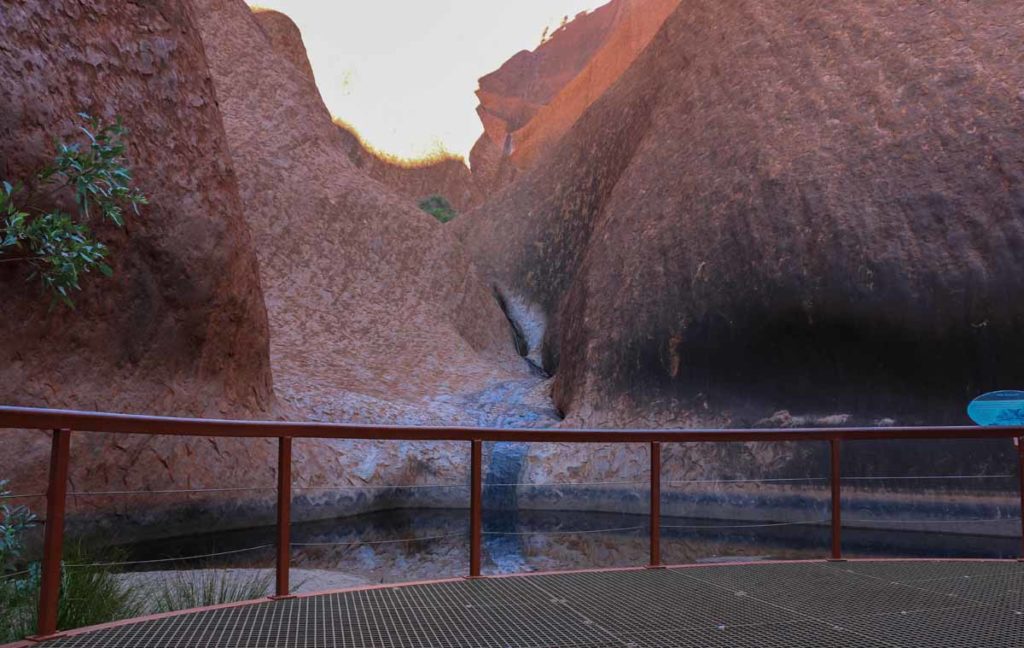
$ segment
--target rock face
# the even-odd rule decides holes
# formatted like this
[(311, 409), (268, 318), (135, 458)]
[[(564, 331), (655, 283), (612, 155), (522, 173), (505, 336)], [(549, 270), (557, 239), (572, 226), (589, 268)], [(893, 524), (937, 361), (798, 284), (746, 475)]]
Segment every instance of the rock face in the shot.
[(283, 57), (275, 56), (269, 39), (242, 0), (203, 0), (195, 2), (246, 213), (258, 252), (271, 329), (271, 356), (278, 395), (308, 418), (339, 420), (451, 420), (452, 413), (441, 398), (434, 401), (435, 411), (423, 402), (427, 396), (447, 397), (477, 389), (502, 376), (501, 362), (518, 362), (509, 343), (508, 325), (492, 296), (473, 279), (474, 271), (449, 230), (410, 203), (356, 170), (314, 84)]
[[(508, 189), (454, 226), (440, 226), (410, 200), (428, 186), (461, 186), (455, 167), (404, 174), (366, 158), (322, 105), (295, 26), (278, 13), (252, 13), (242, 0), (130, 3), (93, 0), (84, 4), (18, 3), (1, 14), (0, 156), (6, 178), (26, 173), (48, 153), (50, 137), (74, 134), (69, 117), (82, 108), (103, 116), (122, 115), (133, 130), (131, 157), (152, 206), (123, 233), (105, 231), (118, 262), (114, 281), (92, 281), (73, 316), (49, 311), (15, 265), (0, 268), (5, 295), (0, 352), (0, 402), (156, 413), (394, 423), (553, 425), (559, 414), (545, 402), (548, 385), (512, 348), (555, 375), (554, 394), (570, 425), (675, 426), (872, 422), (886, 415), (902, 423), (954, 421), (968, 395), (1017, 381), (1024, 256), (1023, 66), (1019, 55), (1024, 9), (1008, 0), (935, 8), (892, 0), (846, 3), (689, 0), (657, 28), (670, 3), (621, 0), (574, 23), (542, 48), (569, 61), (557, 74), (546, 56), (522, 55), (488, 82), (488, 133), (476, 154)], [(273, 494), (273, 444), (202, 439), (156, 440), (75, 435), (73, 491), (266, 487), (222, 496), (134, 495), (130, 499), (74, 497), (73, 513), (150, 522), (163, 534), (262, 520)], [(296, 520), (400, 506), (464, 506), (466, 445), (303, 441), (296, 446)], [(665, 448), (666, 509), (678, 514), (784, 516), (823, 512), (826, 492), (742, 484), (730, 490), (673, 481), (764, 477), (819, 478), (827, 474), (823, 448), (754, 444)], [(541, 482), (645, 479), (646, 447), (505, 444), (486, 447), (488, 505), (643, 511), (640, 488), (532, 489)], [(985, 445), (861, 445), (846, 455), (859, 474), (1005, 472), (1006, 448)], [(43, 435), (4, 435), (0, 471), (22, 492), (39, 492), (48, 447)], [(1006, 511), (1005, 497), (981, 492), (978, 505)], [(394, 484), (447, 484), (441, 489), (389, 490)]]
[[(74, 309), (49, 308), (48, 297), (17, 263), (0, 265), (2, 300), (0, 323), (0, 403), (146, 413), (257, 418), (268, 415), (273, 405), (266, 316), (255, 255), (246, 226), (204, 52), (189, 3), (159, 0), (142, 4), (97, 0), (86, 3), (8, 2), (0, 13), (0, 58), (0, 177), (24, 181), (53, 155), (53, 138), (80, 142), (76, 113), (85, 111), (108, 120), (120, 115), (130, 130), (128, 154), (138, 185), (152, 203), (122, 231), (97, 224), (97, 233), (110, 246), (115, 273), (114, 278), (88, 277)], [(268, 444), (224, 442), (213, 452), (203, 440), (166, 440), (81, 434), (73, 443), (72, 480), (77, 491), (198, 484), (215, 472), (224, 482), (273, 476)], [(3, 432), (0, 441), (0, 477), (11, 479), (19, 492), (41, 492), (50, 443), (43, 435)], [(105, 504), (89, 498), (76, 499), (81, 511)], [(138, 498), (130, 504), (144, 508), (157, 499)]]
[(606, 40), (622, 4), (620, 0), (616, 0), (590, 13), (583, 13), (557, 30), (533, 51), (519, 51), (497, 70), (481, 78), (476, 93), (480, 102), (477, 112), (485, 128), (485, 136), (498, 146), (505, 146), (508, 135), (523, 127), (586, 66)]
[[(507, 320), (451, 231), (385, 185), (366, 176), (350, 159), (342, 131), (333, 123), (314, 84), (283, 57), (273, 55), (271, 43), (242, 0), (200, 0), (196, 4), (246, 214), (260, 258), (260, 273), (268, 305), (275, 388), (284, 416), (302, 420), (470, 424), (530, 419), (531, 387), (541, 382), (514, 351)], [(462, 504), (466, 495), (457, 488), (395, 495), (384, 490), (338, 491), (336, 487), (414, 483), (464, 484), (466, 447), (444, 443), (308, 442), (296, 448), (296, 484), (309, 489), (297, 499), (297, 517), (323, 517), (401, 503)], [(489, 400), (494, 389), (511, 383), (524, 391), (497, 404)]]
[(966, 400), (986, 389), (1020, 383), (1024, 303), (1015, 297), (1024, 289), (1024, 107), (1024, 69), (1017, 44), (1024, 35), (1024, 10), (1019, 3), (958, 4), (938, 14), (930, 6), (889, 1), (845, 3), (690, 0), (679, 6), (627, 73), (584, 113), (554, 151), (504, 194), (475, 212), (466, 238), (501, 290), (539, 309), (547, 325), (542, 348), (545, 367), (555, 373), (556, 404), (578, 423), (702, 420), (749, 425), (781, 408), (825, 414), (850, 412), (856, 421), (891, 415), (901, 422), (961, 422)]
[(396, 193), (405, 197), (416, 203), (432, 195), (442, 195), (460, 212), (476, 206), (481, 202), (483, 197), (476, 181), (461, 157), (444, 157), (408, 162), (386, 158), (376, 153), (364, 144), (354, 129), (335, 118), (335, 123), (341, 132), (349, 158), (359, 170), (387, 186)]
[(274, 52), (288, 61), (295, 69), (304, 74), (310, 79), (314, 79), (314, 74), (306, 53), (300, 30), (288, 16), (277, 11), (261, 8), (253, 8), (253, 12), (258, 23), (269, 40)]
[(480, 79), (477, 95), (480, 101), (477, 111), (486, 130), (471, 151), (470, 162), (478, 182), (492, 193), (511, 182), (519, 171), (528, 168), (564, 134), (587, 108), (611, 86), (649, 42), (679, 0), (614, 0), (590, 13), (583, 13), (557, 30), (535, 50), (519, 52), (498, 70)]
[[(341, 120), (335, 119), (339, 132), (335, 138), (344, 148), (353, 164), (365, 174), (391, 188), (395, 193), (407, 197), (414, 203), (435, 194), (443, 195), (458, 211), (468, 210), (481, 202), (481, 197), (469, 169), (462, 159), (453, 157), (409, 162), (389, 159), (376, 153), (364, 144), (356, 132)], [(314, 74), (305, 47), (300, 30), (288, 16), (276, 11), (253, 7), (254, 17), (269, 41), (271, 50), (280, 58), (315, 84)], [(322, 103), (318, 96), (311, 103)]]

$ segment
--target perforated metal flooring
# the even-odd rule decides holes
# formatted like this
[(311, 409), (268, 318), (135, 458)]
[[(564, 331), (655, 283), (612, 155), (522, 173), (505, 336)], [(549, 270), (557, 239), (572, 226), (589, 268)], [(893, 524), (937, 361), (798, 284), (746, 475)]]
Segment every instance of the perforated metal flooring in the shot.
[(855, 562), (839, 563), (787, 563), (694, 567), (677, 569), (574, 573), (463, 581), (321, 595), (182, 615), (117, 627), (46, 643), (54, 648), (182, 648), (186, 647), (417, 648), (491, 647), (500, 648), (581, 647), (653, 648), (672, 647), (772, 648), (777, 646), (836, 647), (882, 646), (916, 648), (1024, 647), (1024, 564), (1012, 562)]

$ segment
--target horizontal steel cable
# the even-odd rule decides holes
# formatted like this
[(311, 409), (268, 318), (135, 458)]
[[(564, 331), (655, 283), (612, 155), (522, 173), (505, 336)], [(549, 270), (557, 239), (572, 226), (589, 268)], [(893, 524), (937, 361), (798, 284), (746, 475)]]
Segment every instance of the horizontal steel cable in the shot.
[(546, 482), (536, 483), (532, 482), (508, 483), (487, 483), (483, 485), (486, 487), (529, 487), (552, 486), (582, 486), (605, 485), (642, 485), (649, 484), (649, 480), (642, 480), (640, 481), (602, 481), (580, 482)]
[(464, 538), (466, 534), (463, 533), (459, 534), (448, 534), (397, 539), (370, 541), (357, 541), (338, 543), (332, 543), (328, 542), (320, 543), (289, 543), (294, 547), (350, 546), (363, 545), (368, 545), (391, 544), (422, 541), (431, 540), (453, 538)]
[(880, 523), (903, 524), (949, 524), (972, 523), (1014, 522), (1019, 522), (1021, 517), (1004, 517), (1002, 518), (987, 518), (952, 520), (929, 520), (925, 519), (911, 520), (876, 518), (866, 518), (854, 519), (843, 518), (843, 522), (862, 523)]
[(568, 535), (589, 534), (619, 532), (646, 529), (647, 525), (640, 526), (586, 530), (548, 531), (501, 532), (495, 531), (483, 531), (482, 535), (522, 536), (537, 535)]
[(266, 544), (257, 546), (234, 550), (198, 555), (157, 559), (133, 561), (108, 562), (86, 563), (64, 563), (63, 567), (73, 568), (96, 567), (120, 566), (150, 564), (187, 561), (192, 560), (236, 554), (277, 547), (273, 544)]
[(22, 570), (24, 571), (15, 572), (10, 574), (0, 575), (0, 581), (8, 580), (16, 578), (20, 576), (26, 575), (31, 573), (31, 570)]
[(759, 528), (803, 525), (818, 524), (828, 522), (829, 518), (819, 519), (771, 523), (765, 523), (734, 525), (658, 525), (662, 528), (687, 529), (726, 529), (749, 528)]
[[(842, 476), (841, 481), (875, 481), (898, 480), (942, 480), (1012, 478), (1016, 478), (1016, 474), (998, 474), (994, 475), (940, 475), (918, 476)], [(830, 477), (807, 477), (803, 478), (776, 478), (754, 479), (730, 479), (686, 480), (664, 480), (661, 484), (704, 484), (727, 483), (770, 483), (793, 482), (822, 481), (830, 481)]]
[[(89, 491), (71, 491), (68, 496), (158, 495), (230, 492), (277, 491), (273, 485), (263, 487), (243, 487), (188, 489)], [(993, 475), (938, 475), (916, 476), (843, 476), (841, 481), (948, 480), (971, 480), (1017, 478), (1016, 474), (995, 474)], [(347, 491), (398, 489), (467, 488), (469, 484), (409, 484), (405, 485), (321, 486), (292, 486), (293, 490)], [(779, 483), (829, 481), (830, 477), (806, 477), (802, 478), (725, 479), (689, 480), (662, 480), (662, 485), (687, 484)], [(484, 484), (485, 487), (546, 487), (622, 485), (648, 485), (648, 480), (636, 481), (547, 482), (541, 483), (524, 482)], [(0, 495), (0, 500), (38, 498), (45, 497), (46, 493), (29, 493)]]

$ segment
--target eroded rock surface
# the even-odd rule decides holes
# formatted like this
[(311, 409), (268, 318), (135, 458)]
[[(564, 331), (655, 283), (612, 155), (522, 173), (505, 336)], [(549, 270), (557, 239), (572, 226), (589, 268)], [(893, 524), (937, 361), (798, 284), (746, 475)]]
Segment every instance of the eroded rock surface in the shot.
[[(190, 4), (168, 1), (137, 3), (97, 0), (85, 3), (6, 2), (0, 16), (0, 177), (25, 181), (54, 154), (53, 140), (81, 141), (76, 113), (85, 111), (108, 121), (119, 115), (130, 130), (128, 154), (138, 186), (151, 200), (140, 216), (130, 218), (125, 232), (94, 222), (98, 235), (110, 246), (114, 277), (88, 277), (73, 310), (48, 305), (49, 297), (18, 263), (0, 264), (0, 403), (16, 405), (164, 414), (254, 418), (268, 416), (273, 406), (266, 317), (255, 255), (244, 219), (222, 125)], [(215, 481), (273, 480), (272, 448), (267, 443), (222, 441), (211, 449), (205, 441), (77, 434), (73, 443), (72, 482), (75, 491), (187, 487)], [(39, 493), (45, 489), (49, 434), (0, 430), (0, 477), (11, 479), (17, 492)], [(84, 512), (108, 505), (110, 500), (77, 498), (73, 505)], [(135, 497), (130, 506), (142, 509), (160, 502), (159, 497)]]
[(480, 102), (477, 111), (486, 130), (471, 151), (470, 160), (475, 178), (486, 193), (495, 193), (514, 179), (521, 170), (529, 168), (558, 141), (588, 107), (612, 85), (646, 46), (679, 0), (614, 0), (590, 13), (583, 13), (557, 30), (535, 50), (519, 52), (496, 71), (480, 79), (477, 95)]
[[(246, 215), (258, 251), (271, 331), (271, 359), (282, 416), (302, 420), (421, 424), (483, 424), (505, 418), (530, 422), (549, 420), (547, 395), (536, 397), (532, 388), (543, 383), (514, 351), (506, 318), (452, 233), (408, 199), (369, 177), (351, 161), (342, 132), (332, 121), (311, 78), (297, 72), (289, 57), (275, 55), (272, 43), (242, 0), (203, 0), (196, 3)], [(388, 484), (463, 482), (467, 447), (445, 443), (303, 442), (296, 449), (296, 484), (307, 489), (296, 509), (320, 517), (394, 505), (394, 498), (373, 488)], [(492, 392), (528, 380), (524, 397), (495, 403)], [(442, 491), (433, 502), (462, 503), (463, 496)], [(338, 491), (345, 486), (371, 486), (369, 491)]]
[[(450, 228), (415, 207), (422, 186), (462, 182), (462, 171), (394, 175), (364, 161), (321, 103), (295, 25), (273, 11), (254, 15), (241, 0), (180, 3), (18, 4), (0, 16), (10, 48), (0, 50), (4, 174), (16, 176), (48, 154), (48, 137), (73, 133), (69, 117), (82, 109), (127, 120), (139, 182), (154, 203), (124, 234), (104, 231), (118, 260), (116, 280), (91, 283), (74, 318), (55, 319), (14, 266), (0, 269), (5, 291), (0, 396), (3, 402), (157, 413), (391, 423), (554, 425), (565, 411), (568, 425), (647, 427), (873, 422), (950, 422), (973, 393), (1019, 380), (1018, 357), (1023, 233), (1021, 6), (1004, 0), (935, 8), (888, 0), (870, 3), (792, 3), (620, 0), (591, 15), (576, 40), (556, 34), (545, 51), (561, 47), (573, 63), (556, 74), (534, 53), (510, 63), (508, 88), (489, 80), (488, 130), (474, 154), (474, 173), (493, 173), (508, 190)], [(75, 497), (72, 511), (157, 523), (162, 533), (261, 520), (273, 498), (274, 446), (265, 442), (115, 439), (77, 436), (73, 490), (113, 490), (256, 487), (269, 490), (211, 496)], [(307, 519), (406, 505), (465, 505), (466, 445), (303, 441), (296, 444), (296, 518)], [(493, 501), (540, 508), (640, 508), (647, 447), (503, 444), (486, 450), (491, 486), (520, 483)], [(824, 477), (824, 448), (761, 444), (665, 448), (665, 498), (690, 496), (749, 512), (778, 491), (750, 485), (733, 494), (696, 484), (716, 479)], [(920, 446), (861, 447), (858, 473), (1004, 471), (1003, 449), (984, 444), (932, 446), (923, 465)], [(0, 468), (24, 492), (38, 492), (48, 444), (43, 436), (13, 435)], [(531, 490), (537, 482), (626, 482), (603, 490)], [(388, 484), (443, 484), (445, 488), (390, 491)], [(544, 371), (555, 374), (553, 407)], [(823, 491), (802, 496), (819, 508)]]
[[(1024, 81), (1020, 50), (1024, 12), (1018, 3), (960, 4), (937, 13), (932, 6), (902, 3), (716, 2), (700, 0), (681, 3), (629, 70), (586, 110), (557, 146), (505, 192), (463, 220), (471, 250), (506, 297), (538, 313), (545, 330), (537, 353), (555, 378), (554, 397), (569, 426), (678, 427), (751, 426), (785, 408), (802, 420), (850, 425), (965, 423), (964, 406), (977, 393), (1020, 383), (1024, 306), (1016, 297), (1024, 287), (1024, 106), (1019, 97)], [(820, 448), (789, 445), (666, 448), (666, 480), (697, 482), (679, 488), (717, 491), (706, 479), (826, 476), (827, 464)], [(855, 444), (843, 468), (859, 475), (1013, 473), (1013, 451), (1006, 443)], [(533, 447), (523, 464), (529, 481), (643, 477), (643, 448), (595, 447)]]
[(252, 8), (253, 13), (258, 23), (269, 40), (274, 52), (288, 61), (295, 69), (304, 74), (310, 79), (314, 79), (313, 69), (307, 56), (305, 47), (300, 30), (290, 17), (280, 12), (263, 8)]
[(432, 396), (451, 396), (481, 388), (507, 375), (505, 365), (519, 362), (511, 348), (506, 320), (449, 231), (415, 206), (357, 170), (339, 143), (341, 137), (310, 78), (297, 74), (289, 61), (274, 55), (269, 41), (242, 0), (203, 0), (196, 3), (248, 222), (258, 251), (271, 328), (271, 355), (279, 396), (302, 411), (333, 420), (406, 420), (414, 422), (458, 419), (458, 415)]
[[(414, 204), (432, 195), (442, 195), (460, 212), (481, 203), (482, 196), (465, 162), (458, 157), (440, 157), (416, 161), (402, 161), (379, 154), (364, 144), (353, 128), (344, 123), (340, 115), (334, 120), (339, 129), (338, 138), (353, 164), (365, 174), (391, 188), (395, 193), (409, 198)], [(253, 13), (260, 27), (269, 40), (273, 52), (314, 83), (314, 75), (299, 28), (287, 15), (273, 10), (253, 8)]]
[(1021, 6), (1010, 2), (957, 6), (939, 14), (924, 6), (893, 2), (829, 5), (807, 1), (780, 4), (688, 2), (679, 7), (629, 71), (583, 115), (553, 154), (532, 173), (476, 214), (470, 239), (479, 259), (506, 289), (541, 307), (546, 316), (545, 366), (556, 373), (556, 403), (581, 423), (601, 419), (593, 410), (612, 410), (619, 421), (670, 406), (673, 398), (721, 413), (732, 396), (773, 401), (775, 409), (759, 409), (753, 422), (779, 409), (947, 420), (975, 393), (1020, 379), (1019, 363), (1005, 361), (1022, 352), (1019, 334), (1024, 308), (1015, 296), (1024, 285), (1024, 176), (1020, 60)]
[(443, 196), (460, 213), (478, 205), (483, 199), (482, 189), (463, 159), (456, 157), (437, 157), (423, 160), (409, 161), (390, 159), (375, 152), (364, 144), (353, 128), (336, 119), (335, 122), (342, 134), (349, 157), (357, 169), (387, 186), (396, 193), (407, 198), (415, 204), (433, 195)]

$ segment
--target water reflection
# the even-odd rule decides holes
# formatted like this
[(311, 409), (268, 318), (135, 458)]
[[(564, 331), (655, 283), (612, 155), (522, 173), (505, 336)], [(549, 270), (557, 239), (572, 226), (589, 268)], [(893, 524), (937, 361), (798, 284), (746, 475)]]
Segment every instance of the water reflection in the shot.
[[(405, 509), (292, 525), (292, 566), (297, 570), (341, 572), (371, 582), (397, 582), (463, 576), (468, 565), (468, 512), (464, 510)], [(490, 574), (566, 569), (644, 565), (648, 561), (647, 516), (579, 512), (519, 511), (514, 514), (496, 511), (485, 516), (484, 572)], [(828, 526), (803, 524), (766, 526), (754, 523), (663, 517), (662, 552), (664, 563), (675, 564), (729, 560), (818, 559), (827, 555), (830, 539)], [(131, 545), (124, 548), (132, 560), (149, 560), (221, 553), (268, 545), (260, 549), (200, 559), (137, 565), (133, 569), (243, 568), (272, 566), (276, 533), (272, 526)], [(1015, 558), (1019, 541), (1013, 538), (914, 532), (844, 529), (844, 553), (850, 557), (940, 557)]]

